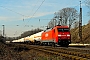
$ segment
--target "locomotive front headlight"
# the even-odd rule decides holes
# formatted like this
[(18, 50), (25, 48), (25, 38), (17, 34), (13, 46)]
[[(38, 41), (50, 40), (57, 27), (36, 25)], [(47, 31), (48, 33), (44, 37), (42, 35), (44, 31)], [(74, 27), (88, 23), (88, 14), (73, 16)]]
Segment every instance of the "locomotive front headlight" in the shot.
[(71, 36), (69, 34), (66, 36)]
[(57, 36), (62, 36), (60, 34)]

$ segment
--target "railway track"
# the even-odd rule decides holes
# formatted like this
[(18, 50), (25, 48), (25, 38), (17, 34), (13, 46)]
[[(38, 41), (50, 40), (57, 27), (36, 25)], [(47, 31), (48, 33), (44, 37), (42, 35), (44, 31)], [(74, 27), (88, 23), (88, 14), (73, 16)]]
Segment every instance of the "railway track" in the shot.
[(53, 55), (51, 54), (61, 56), (67, 59), (74, 60), (90, 60), (90, 53), (89, 55), (90, 51), (90, 50), (77, 49), (67, 48), (57, 48), (49, 47), (51, 48), (40, 46), (35, 46), (34, 49), (39, 51), (43, 51), (43, 52)]
[(41, 51), (48, 54), (53, 55), (61, 56), (62, 58), (70, 60), (90, 60), (90, 53), (89, 55), (90, 51), (89, 49), (79, 49), (81, 48), (78, 49), (72, 48), (58, 47), (53, 47), (47, 46), (43, 46), (29, 45), (24, 44), (26, 45), (21, 44), (23, 45), (20, 46), (26, 46), (30, 49), (35, 49), (33, 50)]

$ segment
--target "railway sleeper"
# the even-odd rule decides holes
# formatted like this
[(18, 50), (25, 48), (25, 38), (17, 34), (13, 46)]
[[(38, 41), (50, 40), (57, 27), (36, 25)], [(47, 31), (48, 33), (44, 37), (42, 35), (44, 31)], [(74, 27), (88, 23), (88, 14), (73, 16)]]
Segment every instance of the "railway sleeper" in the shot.
[(84, 57), (90, 58), (90, 55), (88, 54), (81, 54), (81, 52), (77, 52), (67, 51), (62, 51), (59, 53), (71, 54), (69, 55), (74, 55), (82, 57), (86, 58)]
[[(81, 52), (77, 52), (69, 51), (62, 50), (55, 52), (55, 50), (47, 49), (42, 50), (44, 49), (42, 48), (37, 48), (39, 47), (35, 48), (34, 49), (45, 52), (51, 54), (59, 55), (60, 56), (68, 58), (74, 60), (86, 60), (90, 59), (90, 55), (88, 54), (81, 54)], [(72, 56), (75, 55), (77, 56)], [(79, 57), (78, 58), (78, 56), (79, 56)]]
[[(75, 55), (73, 58), (77, 56), (82, 57), (85, 59), (87, 58), (90, 59), (90, 55), (86, 54), (88, 55), (84, 54), (79, 53), (81, 52), (72, 52), (68, 51), (70, 52), (66, 51), (64, 51), (58, 53), (64, 53), (66, 54), (65, 56), (67, 56), (67, 53), (68, 54), (73, 55)], [(55, 54), (59, 54), (57, 53), (55, 53)]]
[(76, 56), (65, 54), (61, 54), (59, 55), (68, 59), (75, 60), (89, 60), (86, 58), (84, 58)]
[[(85, 57), (86, 58), (82, 57), (78, 57), (78, 55), (76, 56), (72, 56), (75, 54), (71, 53), (72, 55), (67, 54), (63, 53), (59, 53), (54, 51), (46, 50), (48, 49), (44, 50), (39, 48), (33, 48), (36, 50), (48, 53), (48, 54), (52, 54), (60, 56), (66, 58), (74, 60), (89, 60)], [(63, 52), (65, 52), (64, 50)], [(69, 53), (70, 53), (70, 52), (69, 51)]]
[[(57, 52), (59, 52), (59, 53), (65, 53), (65, 54), (75, 55), (75, 56), (83, 57), (83, 58), (89, 58), (90, 59), (90, 55), (89, 54), (81, 54), (81, 52), (66, 51), (66, 50), (57, 50)], [(48, 49), (48, 50), (55, 51), (54, 49)], [(47, 50), (47, 49), (46, 49)], [(57, 53), (56, 54), (57, 54)]]

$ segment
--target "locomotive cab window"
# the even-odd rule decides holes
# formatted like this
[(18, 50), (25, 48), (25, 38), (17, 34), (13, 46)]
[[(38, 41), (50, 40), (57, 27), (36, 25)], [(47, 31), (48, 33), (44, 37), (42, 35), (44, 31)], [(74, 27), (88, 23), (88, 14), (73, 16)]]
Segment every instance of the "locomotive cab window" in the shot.
[(61, 28), (57, 28), (58, 32), (62, 32), (64, 30)]
[(69, 29), (67, 28), (58, 28), (58, 32), (69, 32)]
[(65, 32), (69, 32), (69, 28), (64, 28), (63, 31)]

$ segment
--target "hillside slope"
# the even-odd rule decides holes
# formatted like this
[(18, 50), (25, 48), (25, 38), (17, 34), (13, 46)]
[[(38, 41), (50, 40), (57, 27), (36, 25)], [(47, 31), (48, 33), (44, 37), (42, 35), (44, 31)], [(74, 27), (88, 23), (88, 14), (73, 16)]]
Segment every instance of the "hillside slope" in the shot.
[(90, 24), (89, 24), (82, 26), (82, 41), (80, 41), (79, 34), (79, 28), (71, 29), (71, 39), (73, 43), (80, 43), (84, 42), (85, 43), (90, 43)]

